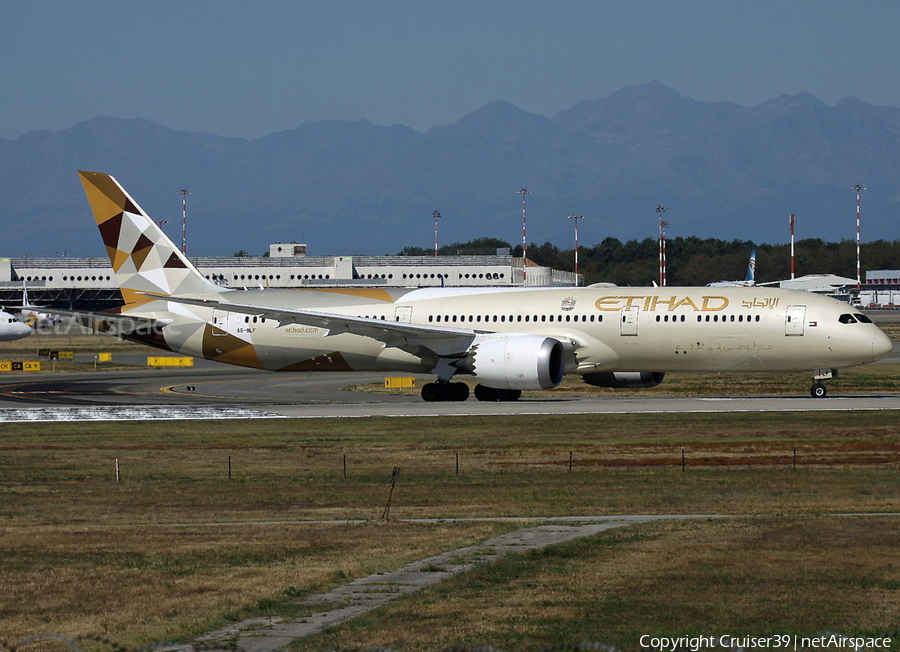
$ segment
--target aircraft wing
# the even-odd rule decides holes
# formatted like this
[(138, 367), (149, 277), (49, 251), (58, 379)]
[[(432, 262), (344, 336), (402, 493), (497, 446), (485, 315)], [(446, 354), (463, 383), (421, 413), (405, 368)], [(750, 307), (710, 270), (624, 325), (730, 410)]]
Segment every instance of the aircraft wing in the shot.
[(171, 319), (159, 319), (135, 316), (121, 313), (78, 311), (48, 308), (42, 308), (49, 315), (73, 318), (82, 325), (88, 327), (97, 327), (101, 330), (115, 334), (127, 333), (136, 331), (145, 332), (152, 332), (173, 322)]
[(368, 337), (383, 343), (385, 347), (398, 348), (422, 358), (431, 356), (446, 357), (459, 357), (464, 356), (478, 334), (490, 332), (365, 318), (347, 315), (308, 310), (226, 302), (214, 300), (152, 295), (146, 294), (159, 300), (217, 309), (275, 320), (282, 326), (290, 324), (300, 324), (327, 329), (326, 337), (346, 333)]

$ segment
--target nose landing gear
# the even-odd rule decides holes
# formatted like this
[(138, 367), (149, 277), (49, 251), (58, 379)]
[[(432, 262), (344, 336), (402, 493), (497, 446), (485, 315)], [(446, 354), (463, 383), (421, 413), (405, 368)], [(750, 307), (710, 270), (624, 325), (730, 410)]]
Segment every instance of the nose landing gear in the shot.
[(823, 381), (831, 379), (837, 376), (837, 370), (829, 369), (819, 369), (814, 372), (813, 384), (810, 391), (810, 395), (814, 398), (823, 398), (827, 396), (827, 389)]

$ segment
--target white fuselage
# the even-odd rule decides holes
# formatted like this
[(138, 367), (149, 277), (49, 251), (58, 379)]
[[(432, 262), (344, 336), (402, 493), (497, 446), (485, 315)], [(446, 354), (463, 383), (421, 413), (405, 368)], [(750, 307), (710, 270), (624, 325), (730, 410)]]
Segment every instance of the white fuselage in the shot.
[(21, 339), (31, 334), (32, 330), (29, 325), (20, 321), (13, 315), (4, 311), (0, 311), (0, 341), (9, 341)]
[[(566, 373), (586, 374), (598, 371), (804, 371), (841, 368), (874, 362), (892, 350), (888, 337), (857, 310), (842, 302), (803, 292), (764, 288), (649, 288), (575, 288), (367, 290), (349, 291), (305, 290), (252, 290), (221, 293), (221, 301), (272, 307), (292, 308), (377, 320), (418, 324), (476, 334), (476, 340), (515, 334), (541, 335), (559, 340), (566, 346)], [(175, 321), (163, 329), (166, 347), (180, 353), (273, 370), (327, 369), (431, 371), (435, 363), (434, 356), (424, 359), (370, 338), (350, 333), (335, 334), (324, 328), (296, 323), (281, 325), (276, 320), (250, 317), (246, 313), (178, 305), (171, 302), (152, 302), (136, 313)], [(203, 324), (206, 328), (185, 329), (185, 323)]]

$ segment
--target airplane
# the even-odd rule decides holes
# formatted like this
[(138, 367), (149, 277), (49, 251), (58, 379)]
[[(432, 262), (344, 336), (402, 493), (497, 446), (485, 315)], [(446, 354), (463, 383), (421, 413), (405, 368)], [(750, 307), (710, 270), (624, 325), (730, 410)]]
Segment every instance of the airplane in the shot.
[(0, 341), (11, 341), (24, 338), (32, 334), (32, 328), (27, 324), (19, 320), (13, 315), (0, 309)]
[(721, 281), (710, 283), (705, 287), (752, 287), (756, 285), (755, 277), (756, 259), (756, 247), (754, 246), (752, 250), (745, 279), (742, 281)]
[(487, 401), (519, 400), (523, 390), (546, 390), (557, 386), (566, 374), (577, 374), (589, 385), (604, 387), (652, 387), (662, 382), (666, 372), (813, 372), (812, 397), (826, 397), (825, 381), (841, 368), (871, 363), (892, 352), (891, 340), (863, 313), (831, 298), (775, 288), (619, 287), (606, 285), (570, 288), (376, 288), (228, 289), (208, 281), (112, 176), (98, 172), (78, 172), (126, 303), (111, 313), (73, 313), (100, 330), (173, 352), (241, 366), (279, 371), (351, 370), (433, 374), (437, 379), (422, 386), (421, 395), (425, 401), (463, 401), (469, 397), (468, 384), (452, 380), (465, 375), (476, 379), (475, 398)]
[(27, 291), (26, 281), (22, 279), (22, 305), (11, 307), (20, 311), (20, 316), (28, 323), (32, 323), (37, 328), (44, 326), (56, 326), (61, 320), (60, 316), (52, 312), (41, 311), (41, 306), (34, 305), (30, 304)]

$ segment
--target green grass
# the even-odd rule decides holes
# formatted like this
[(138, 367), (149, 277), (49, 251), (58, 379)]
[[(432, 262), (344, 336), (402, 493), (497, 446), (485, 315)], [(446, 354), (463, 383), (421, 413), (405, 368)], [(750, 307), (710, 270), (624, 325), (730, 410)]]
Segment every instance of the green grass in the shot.
[[(684, 631), (684, 622), (666, 624), (662, 612), (680, 613), (683, 597), (715, 580), (733, 582), (760, 605), (762, 586), (747, 576), (768, 540), (786, 529), (798, 535), (768, 557), (787, 560), (782, 588), (794, 578), (805, 589), (794, 598), (812, 611), (823, 593), (849, 605), (834, 617), (834, 627), (879, 628), (868, 602), (854, 602), (868, 577), (866, 595), (889, 607), (899, 604), (897, 566), (867, 552), (896, 544), (897, 520), (875, 519), (853, 530), (816, 515), (840, 512), (900, 512), (900, 439), (895, 412), (828, 413), (557, 416), (1, 424), (0, 435), (0, 639), (13, 642), (40, 632), (105, 635), (129, 646), (168, 639), (186, 640), (236, 619), (257, 615), (299, 616), (298, 598), (365, 575), (395, 569), (413, 560), (480, 541), (520, 525), (497, 523), (409, 523), (399, 519), (642, 513), (747, 514), (755, 530), (708, 523), (646, 525), (610, 533), (599, 540), (520, 557), (455, 583), (406, 600), (399, 609), (427, 615), (413, 627), (424, 634), (386, 638), (378, 623), (393, 620), (394, 607), (340, 632), (340, 646), (395, 644), (404, 650), (444, 648), (443, 627), (460, 623), (459, 643), (534, 649), (568, 631), (632, 649), (626, 628), (596, 629), (603, 613), (649, 613), (624, 584), (599, 582), (606, 576), (649, 582), (631, 569), (658, 563), (658, 576), (642, 590), (658, 613), (646, 622), (663, 631)], [(723, 627), (763, 628), (769, 613), (756, 606), (749, 612), (709, 611)], [(824, 562), (797, 556), (791, 550), (816, 551), (830, 526), (842, 534)], [(379, 523), (394, 466), (403, 469), (393, 497), (392, 523)], [(592, 579), (578, 595), (549, 599), (581, 575)], [(706, 548), (720, 556), (711, 562), (720, 575), (697, 574)], [(704, 590), (697, 603), (712, 609), (724, 597)], [(492, 610), (503, 605), (514, 614), (521, 602), (522, 617)], [(779, 592), (772, 604), (793, 608)], [(115, 482), (115, 458), (119, 459), (123, 481)], [(681, 449), (686, 450), (687, 470), (681, 468)], [(348, 478), (343, 477), (343, 455), (347, 456)], [(660, 593), (666, 583), (680, 589)], [(673, 562), (690, 549), (681, 566)], [(698, 627), (708, 622), (695, 612)]]
[(784, 634), (810, 636), (826, 631), (865, 637), (882, 636), (896, 630), (896, 606), (900, 593), (900, 569), (895, 562), (900, 533), (896, 518), (768, 518), (667, 522), (618, 529), (542, 550), (513, 554), (323, 633), (293, 642), (292, 650), (359, 649), (376, 644), (402, 650), (428, 650), (436, 647), (469, 649), (486, 646), (518, 650), (534, 650), (599, 641), (626, 650), (637, 650), (641, 635), (676, 637), (736, 635), (769, 636)]

